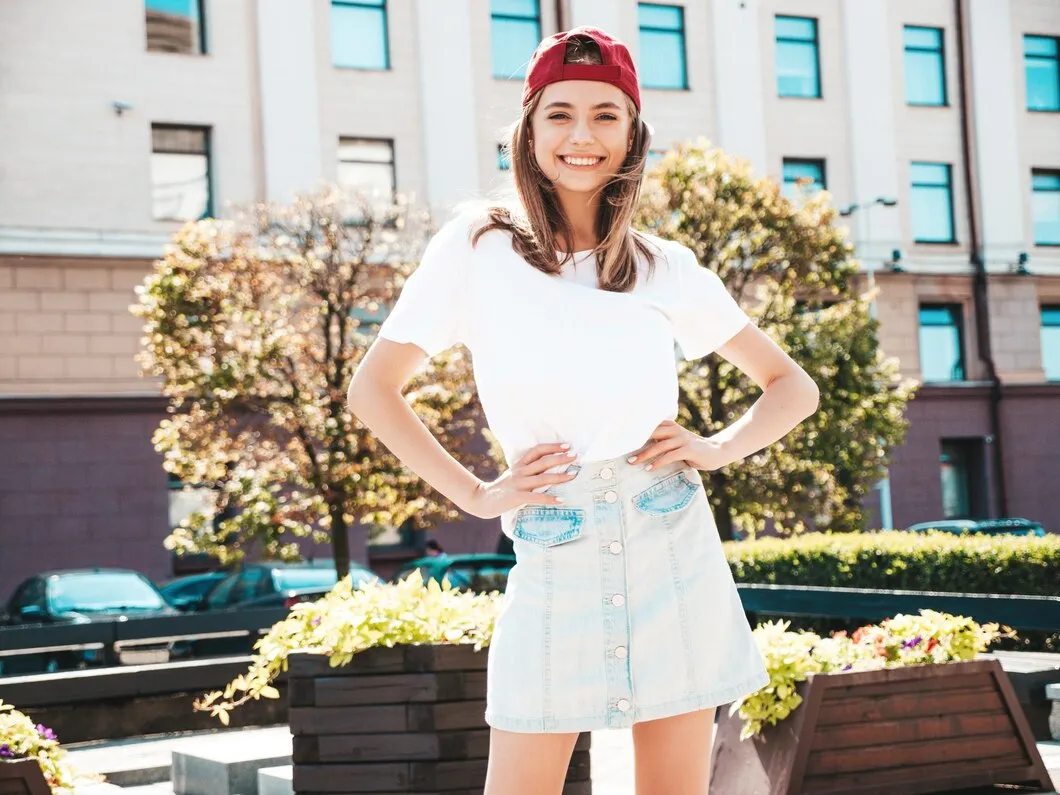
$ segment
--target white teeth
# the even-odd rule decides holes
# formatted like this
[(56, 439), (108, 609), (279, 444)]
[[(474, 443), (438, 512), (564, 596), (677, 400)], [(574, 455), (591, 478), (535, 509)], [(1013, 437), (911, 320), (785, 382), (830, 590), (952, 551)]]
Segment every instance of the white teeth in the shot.
[(570, 165), (577, 166), (591, 166), (596, 164), (601, 158), (592, 157), (590, 158), (585, 158), (563, 157), (564, 162)]

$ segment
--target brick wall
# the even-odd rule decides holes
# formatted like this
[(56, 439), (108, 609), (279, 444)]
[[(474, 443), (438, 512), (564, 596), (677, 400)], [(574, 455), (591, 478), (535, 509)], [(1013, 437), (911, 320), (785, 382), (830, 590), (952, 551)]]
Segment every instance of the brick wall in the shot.
[(142, 282), (151, 265), (142, 260), (105, 260), (34, 257), (0, 257), (0, 394), (79, 394), (158, 393), (156, 383), (139, 377), (134, 357), (139, 348), (142, 322), (130, 314), (129, 306), (138, 300), (133, 288)]

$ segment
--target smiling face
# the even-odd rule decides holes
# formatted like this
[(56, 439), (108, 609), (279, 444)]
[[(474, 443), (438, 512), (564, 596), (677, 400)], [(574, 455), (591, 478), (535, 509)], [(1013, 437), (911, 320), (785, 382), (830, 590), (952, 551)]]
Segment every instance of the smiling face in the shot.
[(544, 87), (532, 117), (533, 155), (541, 171), (550, 181), (558, 194), (583, 194), (597, 191), (618, 173), (629, 152), (632, 112), (630, 100), (619, 88), (603, 82), (574, 80), (554, 83)]

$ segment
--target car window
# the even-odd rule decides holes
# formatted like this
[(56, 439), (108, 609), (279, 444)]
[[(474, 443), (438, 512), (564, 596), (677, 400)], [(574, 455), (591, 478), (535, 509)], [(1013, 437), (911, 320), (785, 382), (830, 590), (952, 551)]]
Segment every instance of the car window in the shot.
[(25, 582), (18, 588), (11, 601), (11, 612), (17, 614), (26, 606), (37, 606), (43, 609), (45, 605), (45, 593), (44, 582), (39, 578), (36, 577)]
[(247, 567), (241, 572), (231, 601), (238, 603), (251, 600), (259, 596), (263, 582), (267, 575), (266, 570), (260, 567)]
[(306, 588), (318, 588), (334, 586), (338, 580), (336, 569), (324, 567), (301, 567), (297, 568), (277, 569), (272, 571), (272, 580), (276, 591), (295, 590)]
[(448, 568), (445, 575), (453, 587), (468, 589), (480, 593), (486, 593), (496, 590), (504, 592), (507, 583), (509, 567), (505, 566), (481, 565), (467, 564), (469, 565), (455, 565)]
[(95, 571), (80, 573), (71, 573), (49, 577), (47, 584), (47, 598), (54, 612), (91, 612), (120, 609), (137, 610), (155, 610), (164, 608), (166, 604), (160, 593), (142, 576), (133, 572), (118, 572)]
[(209, 593), (206, 600), (207, 605), (212, 609), (217, 609), (222, 608), (230, 604), (233, 594), (235, 586), (239, 578), (239, 574), (232, 574), (220, 582)]

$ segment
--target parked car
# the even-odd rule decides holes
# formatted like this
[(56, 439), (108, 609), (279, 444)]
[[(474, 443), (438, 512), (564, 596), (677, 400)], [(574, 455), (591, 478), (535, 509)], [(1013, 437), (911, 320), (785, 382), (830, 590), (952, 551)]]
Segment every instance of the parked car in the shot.
[[(7, 626), (83, 624), (132, 618), (174, 615), (178, 612), (167, 603), (155, 585), (145, 576), (135, 571), (109, 568), (51, 571), (29, 577), (17, 586), (0, 617), (0, 623)], [(116, 659), (111, 659), (109, 650), (90, 649), (75, 651), (55, 651), (33, 656), (38, 659), (8, 658), (4, 667), (5, 674), (27, 666), (32, 670), (52, 671), (102, 663), (168, 662), (172, 648), (171, 642), (160, 642), (121, 651)]]
[(931, 530), (955, 534), (981, 533), (990, 535), (1045, 536), (1047, 532), (1042, 525), (1036, 522), (1022, 518), (1009, 518), (1005, 519), (973, 520), (955, 520), (951, 519), (920, 523), (911, 526), (905, 529), (910, 532), (925, 532)]
[(470, 590), (480, 593), (486, 593), (496, 590), (504, 593), (510, 569), (517, 563), (515, 556), (487, 553), (471, 553), (467, 554), (442, 554), (437, 556), (421, 558), (410, 562), (397, 571), (391, 578), (392, 582), (399, 581), (418, 569), (425, 583), (431, 580), (441, 583), (446, 576), (453, 587)]
[(215, 571), (179, 577), (160, 586), (159, 589), (169, 605), (182, 612), (191, 612), (197, 610), (205, 597), (219, 582), (227, 577), (230, 572), (224, 571)]
[[(316, 561), (290, 563), (282, 562), (268, 562), (247, 564), (220, 580), (206, 595), (200, 604), (199, 610), (246, 609), (272, 607), (291, 607), (299, 602), (317, 599), (329, 592), (339, 580), (333, 560), (323, 559)], [(363, 582), (380, 580), (375, 573), (357, 563), (351, 562), (350, 571), (354, 587), (359, 587)]]

